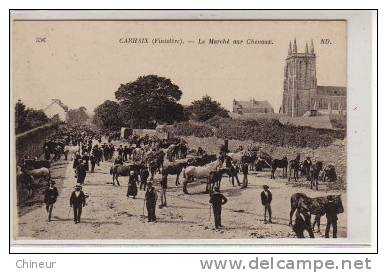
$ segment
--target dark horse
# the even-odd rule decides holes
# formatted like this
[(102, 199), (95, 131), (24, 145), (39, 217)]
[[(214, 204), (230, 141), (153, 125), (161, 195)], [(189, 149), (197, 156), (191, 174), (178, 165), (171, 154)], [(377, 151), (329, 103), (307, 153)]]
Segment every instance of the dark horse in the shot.
[(277, 168), (282, 168), (282, 175), (283, 177), (287, 177), (287, 173), (288, 163), (287, 157), (286, 156), (282, 158), (284, 159), (274, 159), (272, 162), (271, 167), (272, 165), (271, 175), (271, 179), (275, 179), (275, 172)]
[(224, 174), (226, 174), (229, 176), (231, 176), (230, 169), (228, 168), (223, 168), (219, 169), (210, 173), (210, 175), (208, 179), (208, 185), (207, 183), (206, 194), (209, 190), (211, 195), (211, 192), (212, 194), (214, 188), (217, 187), (221, 188), (220, 187), (221, 181), (223, 177)]
[(315, 187), (315, 189), (318, 190), (318, 183), (319, 175), (323, 167), (323, 163), (320, 161), (317, 162), (311, 166), (310, 171), (310, 176), (309, 174), (310, 180), (310, 187), (312, 190), (314, 185)]
[(292, 180), (291, 179), (292, 173), (292, 169), (293, 171), (294, 180), (297, 182), (298, 177), (298, 173), (300, 169), (300, 155), (299, 153), (295, 159), (290, 161), (289, 164), (289, 174), (288, 181)]
[(163, 173), (165, 173), (167, 175), (176, 175), (176, 179), (175, 184), (176, 186), (180, 184), (179, 181), (179, 177), (183, 169), (187, 166), (187, 162), (182, 162), (178, 163), (173, 163), (163, 168)]
[(110, 170), (110, 174), (112, 175), (112, 181), (114, 186), (116, 181), (118, 186), (120, 186), (118, 179), (119, 176), (129, 176), (130, 172), (133, 171), (134, 171), (135, 175), (138, 176), (142, 168), (146, 168), (147, 167), (143, 164), (133, 164), (124, 166), (120, 164), (115, 164), (117, 165), (113, 165)]
[[(297, 208), (301, 203), (306, 205), (309, 210), (311, 214), (316, 215), (313, 224), (313, 230), (317, 223), (318, 233), (320, 230), (320, 219), (325, 213), (325, 206), (328, 201), (326, 196), (322, 197), (318, 197), (312, 198), (308, 197), (305, 193), (296, 193), (291, 196), (291, 205), (290, 218), (289, 225), (292, 225), (292, 218), (294, 213)], [(341, 195), (333, 195), (333, 201), (337, 208), (337, 213), (343, 213), (344, 210), (341, 199)]]

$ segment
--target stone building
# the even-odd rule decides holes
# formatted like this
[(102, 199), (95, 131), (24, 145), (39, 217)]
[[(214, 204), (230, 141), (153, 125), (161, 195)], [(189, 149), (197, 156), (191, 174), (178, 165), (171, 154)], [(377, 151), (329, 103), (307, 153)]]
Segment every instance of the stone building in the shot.
[(274, 113), (274, 109), (273, 108), (268, 101), (256, 101), (254, 98), (248, 101), (239, 101), (233, 100), (233, 111), (234, 113), (243, 114), (251, 114), (260, 113), (264, 114), (269, 113)]
[(284, 71), (283, 94), (283, 100), (280, 112), (289, 116), (294, 117), (306, 115), (329, 114), (334, 114), (345, 115), (346, 111), (346, 87), (330, 86), (321, 86), (317, 85), (316, 70), (316, 55), (314, 49), (313, 41), (310, 42), (310, 48), (306, 42), (304, 53), (298, 52), (296, 38), (293, 44), (290, 41), (288, 54)]

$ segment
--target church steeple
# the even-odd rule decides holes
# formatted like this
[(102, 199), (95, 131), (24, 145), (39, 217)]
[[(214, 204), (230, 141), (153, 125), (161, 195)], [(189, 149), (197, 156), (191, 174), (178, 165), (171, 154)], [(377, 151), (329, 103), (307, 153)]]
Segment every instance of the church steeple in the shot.
[(292, 45), (290, 40), (289, 44), (288, 55), (291, 55), (292, 53)]
[(311, 39), (310, 52), (311, 54), (315, 54), (314, 49), (313, 39), (312, 41)]
[(297, 53), (297, 46), (296, 39), (294, 39), (293, 48), (293, 53)]
[(308, 45), (308, 43), (306, 43), (305, 48), (305, 54), (309, 54)]

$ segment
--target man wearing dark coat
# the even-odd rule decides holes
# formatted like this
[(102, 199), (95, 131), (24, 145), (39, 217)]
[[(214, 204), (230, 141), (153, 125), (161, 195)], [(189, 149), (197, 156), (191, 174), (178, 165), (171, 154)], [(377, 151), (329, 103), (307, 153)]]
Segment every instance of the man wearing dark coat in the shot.
[(296, 211), (295, 218), (295, 222), (293, 226), (293, 230), (296, 234), (297, 238), (305, 238), (304, 234), (304, 230), (307, 230), (308, 233), (310, 238), (314, 238), (314, 234), (311, 225), (311, 219), (310, 221), (311, 216), (307, 209), (308, 208), (302, 207), (304, 206), (299, 206)]
[(86, 161), (84, 159), (77, 167), (77, 183), (81, 184), (82, 186), (84, 183), (87, 171)]
[(140, 173), (140, 191), (143, 187), (144, 191), (146, 190), (146, 186), (147, 180), (149, 176), (149, 172), (147, 168), (146, 167), (142, 167), (144, 168), (141, 168)]
[(264, 221), (265, 225), (267, 222), (266, 217), (267, 211), (269, 215), (269, 223), (271, 223), (272, 213), (271, 208), (272, 194), (269, 189), (269, 186), (265, 185), (263, 185), (263, 189), (264, 189), (261, 193), (261, 202), (264, 207)]
[(312, 165), (312, 161), (311, 161), (310, 157), (307, 157), (305, 161), (303, 163), (303, 167), (308, 181), (310, 181), (311, 177), (310, 179), (310, 170)]
[(227, 203), (227, 199), (224, 195), (220, 193), (220, 191), (219, 187), (215, 187), (214, 191), (210, 198), (209, 203), (213, 204), (212, 205), (215, 223), (215, 228), (217, 229), (221, 227), (223, 227), (221, 223), (221, 214), (222, 206)]
[(89, 160), (90, 158), (88, 154), (86, 153), (84, 153), (82, 157), (82, 161), (84, 162), (86, 167), (86, 171), (89, 171)]
[(93, 154), (90, 155), (91, 173), (92, 172), (94, 172), (95, 167), (97, 160), (96, 156)]
[(330, 194), (327, 198), (328, 201), (325, 206), (325, 209), (327, 221), (325, 233), (325, 238), (329, 238), (330, 229), (331, 225), (333, 229), (333, 238), (337, 238), (337, 224), (338, 216), (337, 218), (338, 210), (337, 205), (333, 202), (333, 198)]
[(73, 163), (73, 169), (77, 170), (76, 169), (81, 161), (81, 155), (78, 153), (76, 153), (75, 156)]
[(129, 180), (128, 184), (127, 197), (132, 196), (134, 200), (138, 192), (137, 187), (137, 176), (134, 171), (130, 171)]
[(248, 165), (247, 163), (243, 163), (242, 168), (243, 177), (242, 184), (242, 188), (247, 188), (248, 184)]
[(85, 207), (86, 203), (86, 197), (83, 191), (82, 190), (82, 186), (80, 185), (76, 185), (75, 187), (75, 191), (72, 192), (70, 199), (70, 207), (72, 207), (74, 212), (74, 220), (75, 224), (80, 223), (81, 216), (82, 212), (82, 208)]
[(58, 191), (56, 187), (53, 185), (55, 185), (55, 181), (51, 180), (48, 187), (44, 192), (44, 202), (46, 205), (46, 210), (48, 214), (48, 222), (52, 221), (51, 220), (51, 218), (53, 207), (57, 199), (58, 195)]
[(126, 144), (123, 149), (123, 161), (127, 161), (128, 160), (129, 150), (128, 146)]
[(233, 187), (234, 185), (234, 177), (236, 180), (239, 187), (241, 184), (238, 177), (238, 168), (234, 162), (232, 162), (230, 169), (231, 179)]
[(155, 222), (156, 220), (155, 209), (156, 211), (156, 205), (158, 197), (154, 187), (153, 187), (151, 182), (148, 182), (147, 186), (147, 190), (145, 194), (145, 198), (144, 202), (146, 202), (146, 206), (148, 214), (148, 222)]

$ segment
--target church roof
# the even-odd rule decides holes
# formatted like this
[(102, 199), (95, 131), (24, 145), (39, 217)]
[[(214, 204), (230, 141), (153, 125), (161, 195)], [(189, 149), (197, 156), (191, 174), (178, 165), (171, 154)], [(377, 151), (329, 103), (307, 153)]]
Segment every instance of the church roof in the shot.
[(243, 108), (273, 108), (267, 100), (263, 101), (252, 100), (248, 101), (238, 101), (234, 100), (234, 104), (235, 104)]
[(317, 95), (332, 96), (346, 96), (347, 90), (347, 88), (346, 87), (332, 86), (317, 86)]

